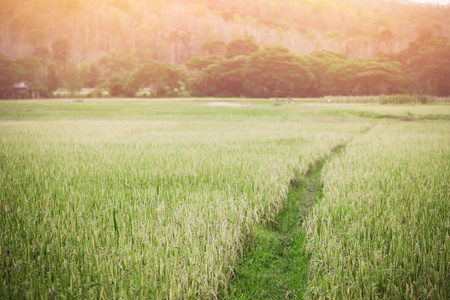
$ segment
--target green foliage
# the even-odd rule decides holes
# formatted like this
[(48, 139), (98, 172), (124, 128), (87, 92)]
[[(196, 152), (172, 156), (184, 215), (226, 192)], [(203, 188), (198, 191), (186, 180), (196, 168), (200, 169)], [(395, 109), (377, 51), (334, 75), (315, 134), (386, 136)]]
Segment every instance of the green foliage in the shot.
[[(215, 96), (282, 97), (319, 97), (327, 95), (375, 95), (424, 94), (445, 96), (450, 94), (450, 84), (447, 79), (450, 75), (450, 42), (444, 38), (435, 38), (426, 33), (400, 53), (380, 53), (378, 59), (351, 59), (342, 53), (326, 50), (317, 51), (306, 55), (297, 55), (283, 47), (267, 47), (259, 50), (252, 38), (240, 39), (229, 43), (229, 50), (235, 54), (246, 53), (229, 59), (216, 55), (192, 58), (184, 64), (192, 72), (154, 60), (140, 60), (136, 49), (124, 49), (113, 51), (98, 61), (86, 61), (78, 65), (68, 61), (70, 47), (64, 39), (56, 41), (53, 46), (55, 62), (51, 60), (49, 50), (43, 46), (35, 47), (35, 56), (21, 57), (14, 62), (2, 56), (2, 74), (4, 82), (26, 81), (35, 86), (41, 87), (48, 86), (49, 77), (60, 79), (58, 84), (53, 84), (50, 91), (59, 85), (73, 92), (84, 87), (94, 88), (102, 84), (113, 88), (112, 96), (122, 94), (132, 97), (141, 88), (151, 88), (154, 96), (179, 96), (181, 86), (188, 86), (183, 95)], [(57, 67), (54, 74), (49, 75), (49, 67), (52, 63)], [(380, 35), (389, 36), (389, 32), (381, 31)], [(211, 46), (219, 43), (212, 41)], [(180, 36), (177, 32), (174, 38)]]
[(82, 87), (94, 88), (98, 86), (101, 82), (101, 71), (97, 64), (93, 63), (89, 61), (86, 61), (78, 66), (79, 77), (80, 77)]
[(215, 40), (211, 40), (213, 41), (208, 41), (203, 43), (201, 46), (202, 51), (208, 55), (216, 55), (220, 56), (224, 55), (224, 54), (226, 50), (226, 46), (224, 42), (223, 41)]
[(88, 73), (87, 75), (82, 77), (84, 80), (85, 78), (85, 85), (83, 85), (90, 88), (94, 88), (97, 87), (100, 83), (101, 78), (99, 77), (101, 76), (99, 67), (95, 64), (91, 64), (89, 68)]
[(25, 57), (18, 59), (15, 61), (20, 70), (20, 80), (28, 83), (31, 87), (38, 88), (36, 87), (42, 88), (46, 87), (47, 67), (47, 62), (42, 59), (37, 57), (29, 56), (30, 57)]
[(285, 47), (267, 47), (250, 55), (245, 71), (245, 83), (246, 95), (254, 97), (272, 97), (279, 92), (284, 96), (294, 96), (299, 97), (307, 95), (309, 89), (312, 85), (315, 76), (310, 72), (304, 59), (290, 52)]
[(259, 48), (257, 44), (255, 42), (253, 37), (247, 36), (244, 38), (237, 39), (229, 43), (227, 46), (225, 57), (230, 58), (241, 55), (248, 55), (258, 50)]
[(165, 95), (172, 92), (176, 89), (180, 88), (181, 84), (185, 81), (185, 74), (178, 68), (174, 66), (156, 61), (152, 60), (147, 60), (140, 63), (138, 67), (132, 72), (127, 81), (126, 86), (129, 94), (134, 95), (139, 88), (147, 87), (151, 87), (156, 97)]
[(305, 56), (306, 62), (309, 69), (314, 75), (315, 79), (309, 95), (312, 96), (320, 96), (332, 93), (326, 87), (327, 83), (326, 72), (333, 66), (344, 63), (347, 58), (345, 54), (338, 52), (331, 51), (325, 50), (316, 51), (311, 54)]
[(3, 55), (0, 54), (0, 88), (10, 88), (20, 77), (20, 70), (16, 63), (7, 57)]
[(187, 61), (185, 64), (188, 68), (192, 70), (201, 71), (207, 67), (222, 61), (224, 59), (220, 56), (214, 55), (210, 55), (206, 57), (199, 57), (193, 58)]
[(392, 43), (393, 39), (394, 39), (394, 35), (392, 31), (389, 29), (385, 28), (379, 33), (377, 38), (378, 38), (380, 42), (387, 43)]
[(47, 60), (51, 58), (51, 53), (49, 49), (45, 46), (38, 46), (34, 49), (33, 54), (33, 56), (39, 57), (40, 58), (45, 59)]
[(99, 74), (94, 74), (97, 78), (99, 77), (106, 81), (106, 85), (110, 93), (110, 95), (114, 97), (125, 96), (133, 97), (134, 93), (128, 89), (127, 84), (128, 78), (132, 72), (138, 65), (137, 52), (136, 50), (132, 50), (120, 49), (122, 50), (112, 51), (98, 62), (99, 70)]
[(56, 61), (60, 61), (67, 62), (69, 58), (71, 49), (71, 45), (69, 40), (65, 38), (60, 38), (56, 40), (55, 40), (52, 45), (53, 53), (53, 57)]
[(328, 94), (353, 95), (370, 95), (388, 93), (395, 93), (401, 91), (406, 83), (406, 79), (401, 64), (394, 62), (390, 62), (375, 60), (368, 60), (359, 59), (355, 60), (346, 60), (331, 66), (325, 73), (325, 83)]
[(217, 63), (203, 70), (193, 81), (191, 88), (194, 94), (198, 96), (205, 96), (238, 97), (244, 95), (250, 97), (272, 97), (277, 93), (294, 96), (300, 96), (307, 95), (307, 91), (311, 88), (315, 76), (308, 70), (306, 62), (303, 58), (295, 55), (282, 47), (269, 47), (258, 51), (249, 56), (240, 56)]
[(59, 78), (56, 72), (56, 69), (54, 64), (53, 64), (48, 67), (47, 90), (49, 91), (50, 95), (51, 94), (58, 89), (60, 83)]
[(31, 44), (36, 47), (36, 46), (40, 44), (45, 40), (45, 36), (44, 32), (40, 29), (33, 29), (29, 31), (27, 35), (27, 39), (29, 42)]
[(334, 30), (327, 32), (325, 36), (328, 39), (341, 39), (342, 37), (342, 33), (338, 30)]
[(246, 56), (238, 56), (231, 59), (226, 59), (219, 63), (212, 65), (205, 69), (199, 74), (196, 77), (191, 84), (191, 89), (194, 96), (208, 96), (231, 97), (239, 97), (245, 94), (244, 86), (244, 82), (246, 78), (245, 73), (245, 69), (248, 59)]
[(450, 43), (448, 39), (444, 38), (433, 38), (431, 34), (424, 34), (415, 41), (411, 43), (407, 49), (398, 54), (399, 60), (405, 64), (408, 72), (409, 77), (413, 83), (412, 89), (416, 89), (417, 92), (441, 95), (450, 95), (450, 81), (447, 79), (450, 78)]
[(100, 67), (101, 67), (109, 74), (119, 74), (125, 72), (129, 72), (135, 68), (138, 62), (137, 55), (137, 51), (133, 49), (128, 50), (124, 49), (119, 49), (121, 50), (112, 51), (107, 55), (102, 58), (98, 63)]
[(61, 63), (56, 64), (58, 71), (59, 76), (60, 74), (60, 83), (61, 87), (65, 88), (72, 95), (83, 88), (85, 78), (81, 77), (84, 75), (81, 71), (80, 66), (75, 65), (70, 63), (65, 63), (59, 62)]
[(121, 97), (125, 96), (134, 97), (134, 93), (131, 93), (129, 89), (127, 88), (125, 83), (127, 76), (125, 72), (124, 74), (118, 75), (119, 74), (114, 75), (109, 79), (107, 84), (109, 92), (112, 97)]

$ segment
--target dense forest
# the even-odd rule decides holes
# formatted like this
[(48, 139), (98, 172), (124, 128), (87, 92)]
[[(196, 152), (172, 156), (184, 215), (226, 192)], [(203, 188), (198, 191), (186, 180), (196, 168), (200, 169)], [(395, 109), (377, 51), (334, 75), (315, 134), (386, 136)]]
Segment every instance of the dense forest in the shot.
[(49, 96), (60, 87), (73, 93), (83, 88), (95, 89), (92, 95), (97, 97), (103, 88), (113, 96), (133, 96), (145, 89), (151, 96), (227, 96), (272, 97), (278, 93), (299, 96), (411, 93), (450, 95), (450, 87), (446, 79), (450, 78), (450, 7), (415, 4), (405, 1), (361, 0), (232, 0), (30, 0), (26, 1), (0, 0), (0, 89), (4, 91), (17, 82), (26, 82)]

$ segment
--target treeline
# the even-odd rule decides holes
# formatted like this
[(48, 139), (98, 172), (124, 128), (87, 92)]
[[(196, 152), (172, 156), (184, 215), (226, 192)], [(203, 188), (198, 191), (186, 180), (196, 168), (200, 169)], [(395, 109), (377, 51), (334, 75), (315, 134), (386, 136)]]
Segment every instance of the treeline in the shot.
[(408, 93), (417, 94), (450, 95), (450, 44), (447, 38), (434, 38), (431, 34), (424, 34), (415, 41), (411, 43), (407, 49), (399, 53), (381, 54), (377, 59), (350, 59), (345, 54), (326, 50), (316, 51), (307, 55), (297, 55), (282, 47), (269, 47), (257, 49), (244, 45), (252, 43), (252, 39), (247, 40), (240, 48), (241, 54), (228, 58), (212, 56), (191, 59), (187, 64), (190, 70), (196, 70), (191, 75), (189, 88), (193, 96), (260, 97), (317, 97), (327, 95), (374, 95)]
[(448, 39), (435, 37), (426, 33), (410, 44), (407, 49), (399, 53), (382, 54), (374, 59), (351, 59), (342, 53), (326, 50), (317, 51), (306, 55), (298, 55), (281, 46), (259, 48), (253, 38), (249, 37), (235, 40), (226, 45), (219, 42), (209, 44), (208, 55), (190, 59), (183, 65), (173, 65), (151, 59), (139, 59), (135, 50), (113, 51), (98, 61), (75, 65), (64, 59), (68, 49), (63, 44), (55, 45), (51, 58), (43, 58), (32, 56), (12, 60), (4, 56), (0, 56), (0, 88), (7, 89), (17, 82), (23, 81), (41, 90), (49, 96), (59, 88), (63, 88), (74, 94), (82, 88), (93, 88), (90, 96), (97, 97), (106, 89), (112, 97), (133, 97), (137, 96), (162, 97), (212, 96), (217, 97), (317, 97), (327, 95), (373, 95), (406, 93), (413, 94), (450, 95), (450, 43)]

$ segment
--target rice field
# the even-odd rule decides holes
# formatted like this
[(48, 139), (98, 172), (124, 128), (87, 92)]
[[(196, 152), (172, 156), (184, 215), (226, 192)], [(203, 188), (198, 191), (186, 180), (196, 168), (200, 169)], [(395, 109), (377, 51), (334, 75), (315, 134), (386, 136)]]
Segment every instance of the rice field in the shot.
[[(311, 256), (306, 297), (423, 297), (428, 281), (434, 286), (426, 291), (436, 298), (448, 296), (449, 275), (449, 126), (447, 118), (410, 123), (362, 117), (351, 107), (342, 108), (298, 105), (276, 107), (269, 101), (239, 99), (237, 107), (210, 107), (207, 101), (38, 101), (0, 101), (0, 298), (51, 299), (59, 298), (154, 299), (223, 298), (233, 276), (236, 263), (247, 249), (256, 228), (274, 219), (284, 206), (292, 180), (303, 176), (311, 165), (329, 155), (335, 147), (350, 143), (342, 155), (326, 164), (323, 172), (324, 196), (312, 210), (307, 223), (307, 249)], [(448, 116), (448, 106), (438, 109), (422, 105), (432, 113)]]
[(450, 129), (448, 121), (396, 122), (387, 120), (366, 134), (351, 142), (343, 155), (326, 165), (323, 174), (324, 196), (313, 209), (307, 221), (307, 250), (312, 257), (309, 272), (309, 282), (306, 299), (328, 298), (335, 299), (450, 299), (450, 293)]
[[(122, 103), (118, 104), (92, 103), (47, 103), (41, 104), (7, 103), (5, 118), (0, 124), (1, 190), (0, 194), (1, 292), (5, 298), (153, 298), (215, 298), (227, 285), (234, 262), (255, 224), (274, 216), (283, 206), (292, 176), (307, 171), (308, 165), (368, 126), (368, 122), (344, 117), (333, 117), (326, 122), (319, 118), (302, 121), (303, 113), (284, 108), (276, 111), (272, 105), (236, 109), (203, 107), (195, 103), (170, 104), (160, 103)], [(11, 120), (12, 110), (20, 121)]]

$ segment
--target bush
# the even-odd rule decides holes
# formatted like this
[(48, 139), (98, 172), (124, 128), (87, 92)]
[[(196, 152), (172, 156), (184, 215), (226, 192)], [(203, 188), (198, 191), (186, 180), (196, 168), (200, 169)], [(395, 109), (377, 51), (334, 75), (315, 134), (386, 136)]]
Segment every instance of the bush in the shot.
[(125, 80), (117, 76), (114, 76), (110, 79), (109, 84), (109, 92), (112, 97), (125, 97), (123, 96), (131, 97), (135, 97), (134, 92), (133, 92), (126, 88), (125, 81)]

